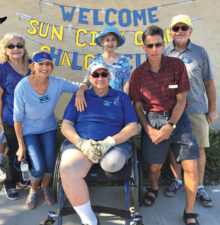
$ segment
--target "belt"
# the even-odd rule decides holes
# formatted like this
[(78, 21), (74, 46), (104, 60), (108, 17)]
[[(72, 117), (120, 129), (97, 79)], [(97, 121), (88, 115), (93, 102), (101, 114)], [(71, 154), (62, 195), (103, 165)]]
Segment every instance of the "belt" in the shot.
[(161, 115), (165, 117), (167, 117), (171, 115), (171, 111), (156, 111), (158, 112), (154, 111), (146, 111), (147, 114), (150, 114)]

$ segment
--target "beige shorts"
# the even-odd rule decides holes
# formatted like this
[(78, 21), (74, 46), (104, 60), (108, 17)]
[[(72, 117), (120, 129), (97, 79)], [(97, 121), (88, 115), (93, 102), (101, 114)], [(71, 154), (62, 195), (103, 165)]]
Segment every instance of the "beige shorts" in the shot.
[(205, 148), (210, 146), (209, 143), (209, 126), (207, 121), (206, 116), (205, 114), (190, 114), (189, 117), (191, 121), (192, 125), (193, 134), (195, 135), (197, 142), (200, 148)]

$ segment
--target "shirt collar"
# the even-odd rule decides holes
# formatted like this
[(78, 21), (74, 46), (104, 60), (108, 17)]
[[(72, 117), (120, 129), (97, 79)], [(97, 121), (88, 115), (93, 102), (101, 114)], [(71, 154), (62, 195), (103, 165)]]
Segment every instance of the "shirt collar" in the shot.
[[(187, 49), (190, 50), (191, 50), (192, 46), (192, 45), (190, 38), (187, 46), (183, 51)], [(174, 41), (172, 41), (171, 46), (171, 51), (176, 51), (174, 50), (178, 51), (179, 51), (179, 50), (175, 48)]]
[[(165, 57), (162, 53), (162, 59), (161, 66), (159, 70), (165, 66), (166, 64), (166, 55)], [(151, 71), (151, 69), (148, 59), (147, 59), (145, 63), (146, 63), (146, 70)]]
[[(109, 86), (109, 92), (105, 95), (101, 97), (110, 96), (114, 96), (116, 91)], [(95, 91), (94, 93), (93, 88), (90, 88), (92, 89), (88, 89), (87, 92), (86, 90), (87, 94), (95, 96), (96, 96), (100, 97), (96, 94), (95, 95)]]

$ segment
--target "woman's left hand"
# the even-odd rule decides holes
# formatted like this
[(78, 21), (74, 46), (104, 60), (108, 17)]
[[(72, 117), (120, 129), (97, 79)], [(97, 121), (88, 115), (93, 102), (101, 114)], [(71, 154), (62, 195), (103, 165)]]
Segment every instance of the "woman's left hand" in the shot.
[(84, 111), (87, 106), (86, 101), (84, 95), (84, 90), (83, 90), (79, 88), (76, 93), (75, 104), (75, 105), (77, 109), (77, 111), (81, 111), (80, 112)]
[(19, 146), (19, 147), (16, 154), (17, 155), (18, 161), (22, 161), (22, 159), (25, 159), (26, 161), (26, 146), (25, 145), (23, 146)]

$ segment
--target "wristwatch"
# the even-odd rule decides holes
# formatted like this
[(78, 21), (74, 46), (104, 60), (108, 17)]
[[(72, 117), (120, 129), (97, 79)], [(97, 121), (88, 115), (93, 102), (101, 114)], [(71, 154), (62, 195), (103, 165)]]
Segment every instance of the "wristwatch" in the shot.
[(168, 124), (173, 127), (174, 130), (176, 128), (176, 124), (175, 124), (172, 122), (168, 121)]

